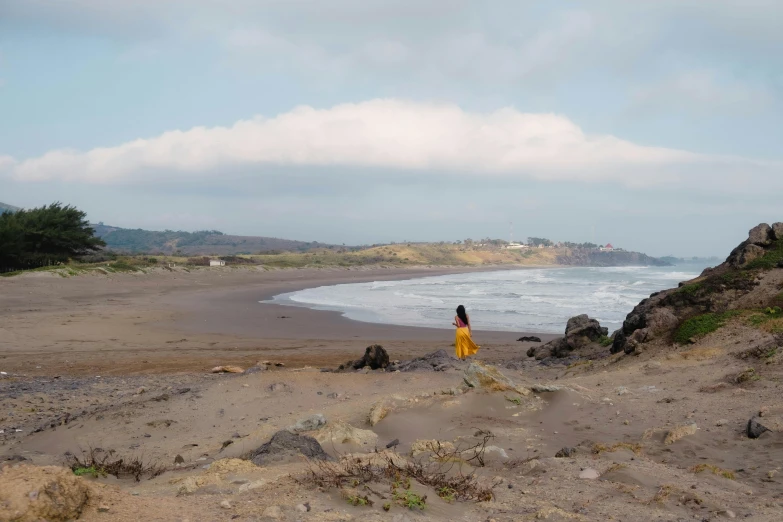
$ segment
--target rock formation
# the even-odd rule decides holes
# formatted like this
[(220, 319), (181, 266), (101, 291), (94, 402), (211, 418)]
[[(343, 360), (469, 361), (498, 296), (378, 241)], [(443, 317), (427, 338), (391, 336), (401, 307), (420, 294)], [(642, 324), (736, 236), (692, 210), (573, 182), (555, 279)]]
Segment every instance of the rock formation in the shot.
[(311, 459), (322, 460), (328, 460), (328, 456), (323, 449), (317, 440), (309, 436), (296, 434), (292, 433), (287, 430), (282, 430), (274, 434), (270, 441), (264, 444), (250, 454), (248, 457), (254, 464), (261, 466), (274, 462), (290, 460), (297, 458), (301, 455)]
[(338, 369), (338, 371), (355, 370), (366, 368), (373, 370), (382, 369), (386, 369), (389, 365), (390, 362), (388, 354), (382, 346), (378, 345), (372, 345), (366, 348), (364, 356), (360, 359), (355, 361), (349, 361), (341, 365)]
[(444, 371), (448, 369), (464, 366), (464, 363), (460, 362), (456, 357), (441, 349), (421, 357), (401, 362), (391, 365), (387, 370), (394, 371), (398, 370), (402, 372), (425, 371)]
[(530, 348), (526, 354), (530, 357), (534, 357), (538, 360), (544, 359), (550, 357), (563, 358), (569, 355), (574, 351), (605, 338), (608, 334), (608, 329), (600, 326), (600, 323), (595, 319), (591, 319), (585, 314), (569, 318), (565, 331), (565, 336), (540, 346)]
[(612, 353), (639, 354), (643, 349), (643, 345), (653, 340), (669, 336), (686, 320), (704, 314), (720, 314), (734, 310), (780, 306), (783, 296), (780, 292), (777, 270), (777, 265), (783, 257), (783, 222), (772, 225), (761, 224), (749, 231), (748, 239), (744, 241), (732, 251), (724, 263), (714, 268), (707, 268), (699, 278), (683, 283), (677, 288), (655, 293), (638, 304), (627, 316), (621, 328), (613, 336)]

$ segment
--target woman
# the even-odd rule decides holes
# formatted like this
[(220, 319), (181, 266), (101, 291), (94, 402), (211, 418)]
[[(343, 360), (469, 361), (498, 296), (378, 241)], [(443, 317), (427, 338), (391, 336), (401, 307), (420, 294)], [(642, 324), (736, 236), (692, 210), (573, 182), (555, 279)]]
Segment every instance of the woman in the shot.
[(463, 360), (476, 353), (480, 347), (475, 344), (471, 337), (472, 332), (470, 324), (470, 320), (463, 305), (459, 305), (456, 312), (455, 320), (452, 324), (457, 327), (455, 345), (457, 358)]

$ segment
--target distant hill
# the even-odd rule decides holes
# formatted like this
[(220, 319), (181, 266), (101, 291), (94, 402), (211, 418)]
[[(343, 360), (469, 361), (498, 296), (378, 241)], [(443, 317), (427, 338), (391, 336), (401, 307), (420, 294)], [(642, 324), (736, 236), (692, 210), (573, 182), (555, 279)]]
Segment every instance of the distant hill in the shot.
[(12, 212), (16, 212), (23, 209), (19, 207), (18, 207), (1, 202), (0, 203), (0, 213), (6, 212), (7, 211)]
[(244, 236), (228, 235), (216, 230), (190, 232), (178, 231), (152, 231), (140, 229), (127, 229), (99, 224), (92, 224), (96, 234), (105, 241), (109, 250), (131, 253), (159, 253), (170, 254), (179, 253), (186, 256), (195, 255), (227, 255), (269, 253), (279, 251), (304, 252), (316, 248), (323, 248), (329, 246), (318, 242), (306, 242), (267, 237)]
[(623, 251), (600, 251), (593, 249), (573, 249), (567, 254), (557, 256), (557, 264), (571, 266), (606, 267), (629, 266), (669, 266), (672, 264), (665, 260), (652, 257), (642, 253)]
[(717, 257), (694, 257), (682, 258), (674, 256), (666, 256), (659, 258), (662, 260), (674, 265), (680, 265), (689, 264), (707, 266), (714, 266), (720, 264), (723, 260)]

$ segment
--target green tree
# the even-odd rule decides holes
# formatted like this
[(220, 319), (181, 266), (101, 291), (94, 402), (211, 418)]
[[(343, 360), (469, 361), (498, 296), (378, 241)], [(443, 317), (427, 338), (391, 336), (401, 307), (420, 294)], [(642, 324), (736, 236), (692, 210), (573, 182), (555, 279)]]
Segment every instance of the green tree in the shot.
[(528, 240), (528, 244), (536, 247), (540, 245), (547, 246), (552, 246), (553, 242), (550, 240), (545, 238), (529, 237)]
[(100, 250), (106, 244), (99, 238), (95, 237), (93, 229), (87, 220), (85, 213), (72, 206), (55, 203), (30, 210), (22, 210), (13, 214), (5, 213), (0, 216), (0, 267), (6, 270), (32, 268), (59, 263)]

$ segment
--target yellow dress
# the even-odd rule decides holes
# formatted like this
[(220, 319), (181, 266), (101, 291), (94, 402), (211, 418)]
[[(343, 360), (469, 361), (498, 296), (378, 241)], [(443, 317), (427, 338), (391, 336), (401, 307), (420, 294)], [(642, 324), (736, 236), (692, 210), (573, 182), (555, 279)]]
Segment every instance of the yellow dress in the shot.
[(480, 347), (474, 343), (471, 337), (470, 331), (468, 327), (458, 327), (456, 331), (456, 341), (455, 339), (456, 356), (461, 359), (476, 354)]

